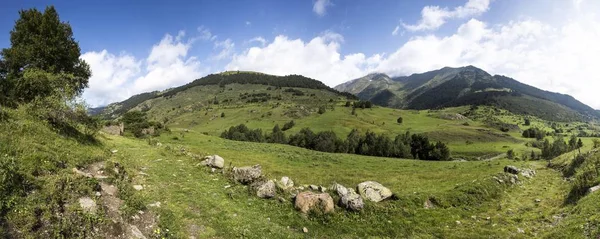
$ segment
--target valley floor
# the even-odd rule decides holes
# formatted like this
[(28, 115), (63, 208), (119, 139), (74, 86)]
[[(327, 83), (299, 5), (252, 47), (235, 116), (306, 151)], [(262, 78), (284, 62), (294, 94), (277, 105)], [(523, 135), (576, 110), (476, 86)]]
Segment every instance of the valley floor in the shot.
[[(436, 238), (519, 238), (542, 237), (560, 222), (562, 217), (564, 196), (568, 190), (568, 185), (559, 173), (546, 167), (546, 161), (531, 161), (521, 162), (502, 160), (471, 162), (432, 162), (322, 153), (289, 146), (230, 141), (194, 133), (180, 133), (163, 134), (159, 139), (163, 146), (156, 146), (145, 141), (115, 136), (106, 136), (104, 144), (119, 151), (109, 159), (124, 164), (134, 176), (133, 184), (144, 185), (144, 189), (138, 192), (147, 204), (160, 202), (160, 208), (155, 208), (169, 231), (176, 237), (219, 238), (293, 238), (300, 237), (333, 238), (396, 237)], [(226, 160), (226, 166), (242, 166), (262, 164), (264, 173), (270, 178), (290, 177), (298, 184), (314, 184), (328, 186), (335, 182), (351, 187), (362, 181), (372, 180), (380, 182), (397, 194), (400, 200), (377, 203), (368, 203), (361, 213), (351, 213), (337, 207), (335, 214), (324, 216), (304, 216), (294, 210), (290, 195), (281, 195), (285, 200), (270, 200), (260, 199), (251, 194), (247, 188), (229, 180), (224, 176), (199, 165), (200, 160), (188, 155), (206, 155), (219, 154)], [(464, 204), (456, 207), (425, 209), (422, 203), (430, 197), (440, 197), (459, 188), (478, 183), (501, 172), (503, 167), (509, 164), (537, 169), (538, 175), (532, 179), (523, 179), (522, 184), (505, 188), (497, 199), (482, 197), (480, 202)], [(309, 230), (306, 234), (301, 230), (305, 227)]]

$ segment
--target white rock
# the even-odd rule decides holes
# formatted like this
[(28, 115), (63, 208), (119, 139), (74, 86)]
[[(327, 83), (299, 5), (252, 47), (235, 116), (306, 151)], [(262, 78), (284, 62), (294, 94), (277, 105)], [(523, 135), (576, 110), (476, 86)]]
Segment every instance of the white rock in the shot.
[(141, 185), (133, 185), (133, 188), (137, 191), (143, 190), (145, 188)]
[(93, 213), (92, 214), (96, 212), (96, 205), (95, 201), (88, 197), (81, 197), (83, 198), (79, 198), (79, 203), (84, 212), (91, 213)]
[(365, 199), (375, 202), (379, 202), (388, 198), (392, 196), (392, 194), (391, 190), (390, 190), (379, 183), (372, 181), (365, 181), (367, 182), (360, 183), (358, 186), (358, 193)]

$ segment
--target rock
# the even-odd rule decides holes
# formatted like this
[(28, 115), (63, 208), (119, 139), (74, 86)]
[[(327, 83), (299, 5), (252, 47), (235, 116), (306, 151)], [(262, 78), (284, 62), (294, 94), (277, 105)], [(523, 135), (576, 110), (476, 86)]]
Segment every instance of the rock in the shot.
[(146, 239), (146, 238), (143, 234), (138, 228), (139, 227), (133, 226), (135, 225), (130, 225), (131, 234), (131, 238), (142, 239)]
[(232, 185), (227, 185), (223, 187), (226, 189), (232, 187), (230, 186)]
[(364, 207), (364, 203), (362, 198), (359, 194), (352, 192), (353, 193), (348, 193), (341, 197), (340, 202), (341, 206), (346, 209), (348, 210), (355, 211), (359, 211), (363, 209)]
[(342, 197), (347, 194), (349, 193), (348, 188), (347, 188), (340, 184), (336, 183), (334, 183), (331, 187), (330, 189), (336, 193), (337, 193), (338, 196)]
[(142, 190), (145, 188), (141, 185), (133, 185), (133, 188), (138, 191)]
[(149, 204), (148, 207), (161, 207), (161, 203), (159, 202), (154, 202), (156, 203)]
[(72, 169), (73, 173), (74, 173), (81, 176), (89, 178), (92, 178), (93, 177), (92, 174), (81, 171), (79, 169), (75, 168)]
[(90, 213), (94, 214), (96, 211), (96, 204), (94, 200), (88, 197), (83, 197), (78, 199), (79, 203), (84, 212)]
[(425, 209), (431, 209), (435, 207), (434, 203), (429, 199), (427, 199), (424, 203), (424, 205), (423, 205)]
[(235, 167), (233, 169), (233, 174), (234, 180), (235, 180), (243, 184), (247, 184), (251, 183), (257, 179), (261, 177), (262, 174), (260, 165), (255, 165), (251, 167), (250, 166), (242, 167), (239, 168)]
[(540, 203), (541, 201), (541, 199), (535, 199), (536, 204), (537, 203)]
[(316, 185), (311, 185), (309, 186), (310, 190), (314, 190), (315, 191), (319, 190), (319, 187)]
[(308, 233), (308, 229), (305, 227), (304, 226), (302, 230), (304, 233)]
[(327, 188), (322, 186), (319, 186), (319, 191), (323, 193), (327, 191)]
[(392, 194), (391, 190), (390, 190), (379, 183), (372, 181), (365, 181), (367, 182), (360, 183), (357, 188), (358, 193), (365, 199), (375, 202), (379, 202), (388, 198), (392, 196)]
[(221, 169), (223, 168), (225, 163), (223, 158), (217, 155), (213, 155), (209, 156), (206, 156), (201, 164), (209, 166), (213, 168), (217, 168)]
[(461, 222), (459, 221), (454, 222), (458, 225), (461, 225)]
[(211, 173), (215, 173), (216, 172), (216, 168), (211, 168)]
[(518, 176), (516, 175), (511, 175), (510, 179), (509, 180), (510, 183), (513, 184), (517, 184), (519, 181)]
[(536, 174), (535, 170), (529, 169), (522, 169), (520, 173), (523, 177), (527, 178), (531, 178), (536, 175)]
[(101, 192), (95, 192), (95, 196), (100, 197), (102, 195)]
[(596, 191), (600, 190), (600, 185), (595, 185), (597, 186), (594, 186), (588, 189), (588, 193), (592, 193)]
[(520, 228), (517, 228), (517, 232), (521, 234), (525, 233), (524, 229)]
[(112, 152), (110, 153), (114, 154), (118, 152), (118, 150), (115, 149), (110, 151)]
[(334, 211), (334, 207), (333, 198), (329, 194), (325, 193), (321, 193), (319, 194), (308, 191), (298, 193), (300, 194), (296, 195), (295, 204), (295, 208), (299, 210), (303, 213), (307, 213), (313, 211), (323, 213), (330, 213)]
[(256, 193), (258, 197), (263, 198), (272, 198), (275, 196), (276, 192), (276, 188), (275, 184), (273, 180), (268, 180), (268, 181), (261, 183), (258, 185), (256, 185)]
[(277, 185), (280, 189), (285, 190), (292, 188), (294, 185), (294, 183), (289, 177), (285, 176), (281, 178), (281, 179), (277, 184)]
[(504, 172), (507, 173), (515, 174), (515, 175), (519, 173), (519, 169), (517, 167), (509, 165), (508, 165), (504, 167)]

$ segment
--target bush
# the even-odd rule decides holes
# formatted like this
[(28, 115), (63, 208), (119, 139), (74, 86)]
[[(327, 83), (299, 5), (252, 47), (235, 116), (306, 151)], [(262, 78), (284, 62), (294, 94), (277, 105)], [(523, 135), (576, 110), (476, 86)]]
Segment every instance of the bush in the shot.
[(318, 109), (318, 114), (323, 114), (327, 111), (326, 110), (325, 106), (320, 106)]
[(514, 159), (515, 156), (514, 151), (515, 150), (512, 149), (508, 150), (506, 154), (507, 154), (507, 158), (510, 159)]
[(400, 124), (404, 123), (403, 122), (403, 118), (401, 117), (400, 117), (397, 119), (397, 123)]
[(282, 131), (286, 131), (294, 127), (295, 126), (295, 122), (292, 120), (288, 122), (283, 125)]

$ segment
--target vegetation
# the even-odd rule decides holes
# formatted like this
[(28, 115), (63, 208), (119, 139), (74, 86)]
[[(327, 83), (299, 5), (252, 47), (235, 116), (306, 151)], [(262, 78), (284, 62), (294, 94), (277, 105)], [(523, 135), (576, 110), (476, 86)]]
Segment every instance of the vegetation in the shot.
[(428, 137), (423, 135), (413, 134), (411, 137), (409, 132), (396, 136), (394, 140), (390, 139), (386, 134), (377, 134), (368, 130), (363, 136), (356, 128), (350, 132), (345, 141), (339, 139), (334, 131), (323, 131), (315, 133), (308, 128), (303, 128), (297, 134), (289, 136), (289, 141), (277, 124), (273, 129), (271, 134), (262, 135), (262, 130), (258, 129), (254, 130), (250, 130), (246, 125), (242, 124), (224, 131), (221, 135), (222, 138), (240, 141), (262, 142), (288, 144), (299, 147), (324, 152), (349, 153), (354, 154), (385, 157), (408, 158), (411, 154), (414, 159), (429, 160), (450, 160), (450, 151), (446, 144), (438, 141), (437, 143), (430, 143)]

